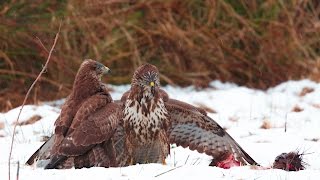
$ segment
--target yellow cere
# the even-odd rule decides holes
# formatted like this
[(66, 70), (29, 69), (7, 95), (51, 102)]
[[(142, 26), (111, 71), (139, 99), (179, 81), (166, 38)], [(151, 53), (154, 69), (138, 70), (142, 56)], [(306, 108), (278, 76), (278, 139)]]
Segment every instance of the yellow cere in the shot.
[(150, 81), (150, 86), (154, 86), (155, 85), (153, 81), (151, 83)]

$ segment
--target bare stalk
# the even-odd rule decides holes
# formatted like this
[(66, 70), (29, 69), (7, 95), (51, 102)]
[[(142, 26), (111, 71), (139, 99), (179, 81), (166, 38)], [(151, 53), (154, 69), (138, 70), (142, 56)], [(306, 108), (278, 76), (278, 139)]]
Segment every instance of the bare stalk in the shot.
[(178, 166), (167, 171), (166, 171), (154, 176), (154, 177), (158, 177), (170, 172), (177, 169), (182, 167), (182, 165), (181, 165), (179, 166)]
[(13, 131), (12, 134), (10, 150), (9, 155), (8, 165), (8, 169), (9, 177), (8, 175), (9, 180), (10, 180), (11, 168), (11, 160), (13, 145), (14, 140), (15, 136), (15, 131), (19, 121), (19, 118), (21, 114), (23, 108), (30, 93), (33, 88), (38, 80), (39, 80), (41, 76), (46, 70), (46, 69), (51, 57), (51, 55), (57, 42), (59, 35), (61, 27), (61, 22), (59, 28), (59, 29), (56, 35), (55, 36), (54, 42), (49, 53), (47, 60), (41, 71), (37, 77), (28, 90), (27, 94), (26, 94), (22, 105), (19, 112), (18, 116), (14, 125)]
[(20, 180), (19, 179), (20, 165), (20, 161), (17, 162), (17, 167), (16, 180)]

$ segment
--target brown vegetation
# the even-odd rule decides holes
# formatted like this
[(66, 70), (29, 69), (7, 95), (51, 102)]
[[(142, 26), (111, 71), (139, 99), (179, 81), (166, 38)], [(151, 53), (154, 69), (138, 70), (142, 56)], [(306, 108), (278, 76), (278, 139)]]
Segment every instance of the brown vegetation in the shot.
[(4, 122), (1, 122), (0, 120), (0, 130), (5, 128), (5, 126)]
[[(320, 52), (320, 3), (315, 0), (290, 1), (274, 0), (261, 1), (229, 0), (169, 0), (165, 1), (153, 0), (111, 0), (107, 1), (97, 0), (63, 0), (59, 1), (41, 0), (34, 1), (28, 0), (4, 0), (0, 4), (0, 110), (8, 109), (8, 105), (13, 107), (20, 105), (27, 90), (40, 71), (48, 54), (46, 48), (51, 45), (61, 20), (62, 24), (61, 35), (57, 44), (46, 73), (41, 79), (41, 83), (36, 86), (28, 103), (65, 97), (70, 91), (75, 74), (83, 59), (88, 58), (97, 59), (111, 68), (113, 72), (112, 76), (108, 77), (108, 82), (114, 84), (129, 83), (134, 69), (144, 62), (149, 62), (158, 66), (161, 73), (162, 83), (185, 85), (193, 84), (202, 87), (206, 86), (208, 82), (214, 79), (218, 79), (252, 87), (264, 89), (289, 79), (296, 79), (307, 77), (319, 78)], [(37, 36), (43, 43), (38, 41)]]
[(260, 127), (262, 129), (269, 129), (273, 128), (273, 127), (270, 121), (266, 119), (265, 119)]
[(304, 109), (297, 105), (296, 106), (295, 105), (291, 111), (294, 112), (302, 112)]
[(314, 88), (306, 87), (304, 87), (299, 94), (300, 97), (304, 96), (310, 93), (314, 92)]

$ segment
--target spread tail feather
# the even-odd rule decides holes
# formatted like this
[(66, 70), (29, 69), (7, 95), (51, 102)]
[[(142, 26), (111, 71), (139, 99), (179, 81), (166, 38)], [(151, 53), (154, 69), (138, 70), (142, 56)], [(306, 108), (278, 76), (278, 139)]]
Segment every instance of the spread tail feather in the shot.
[(32, 165), (38, 161), (39, 160), (48, 160), (50, 157), (50, 153), (54, 143), (55, 137), (55, 135), (52, 135), (51, 137), (38, 148), (37, 151), (35, 151), (27, 161), (25, 164), (28, 165)]
[(67, 159), (67, 157), (62, 155), (53, 155), (55, 156), (51, 157), (50, 162), (43, 168), (46, 169), (56, 169), (58, 165), (62, 162)]

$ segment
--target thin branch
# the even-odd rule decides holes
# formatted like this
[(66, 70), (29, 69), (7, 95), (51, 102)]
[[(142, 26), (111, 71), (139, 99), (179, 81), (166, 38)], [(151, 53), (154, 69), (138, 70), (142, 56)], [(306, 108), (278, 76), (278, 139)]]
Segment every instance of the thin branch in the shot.
[(186, 165), (188, 160), (190, 156), (190, 154), (189, 154), (184, 164), (185, 165)]
[(161, 78), (170, 85), (175, 86), (176, 86), (176, 85), (173, 80), (172, 80), (167, 76), (162, 73), (160, 73), (160, 78)]
[(36, 36), (37, 41), (39, 44), (46, 52), (47, 53), (49, 54), (49, 52), (40, 39), (40, 38)]
[(51, 55), (57, 42), (59, 35), (61, 27), (61, 21), (60, 24), (59, 29), (55, 37), (54, 42), (50, 51), (46, 62), (44, 66), (39, 74), (35, 80), (30, 87), (24, 99), (23, 103), (21, 107), (17, 118), (13, 129), (11, 143), (9, 156), (8, 165), (9, 180), (10, 180), (11, 169), (10, 169), (11, 164), (11, 160), (13, 145), (15, 135), (15, 131), (18, 124), (20, 115), (28, 97), (31, 91), (35, 85), (38, 80), (39, 80), (41, 76), (45, 71), (47, 67), (51, 57)]
[(287, 131), (287, 117), (288, 113), (286, 113), (285, 118), (284, 132), (286, 133)]
[(178, 166), (169, 170), (159, 174), (153, 177), (158, 177), (172, 171), (182, 167), (184, 165), (179, 165), (181, 166)]
[(16, 180), (19, 180), (20, 168), (20, 161), (17, 162), (17, 167)]
[(200, 158), (197, 158), (193, 164), (194, 165), (198, 162)]
[(3, 60), (4, 58), (5, 63), (6, 61), (7, 63), (10, 67), (10, 68), (13, 72), (14, 69), (14, 66), (12, 60), (8, 57), (6, 53), (4, 53), (1, 49), (0, 51), (0, 58), (1, 56)]

